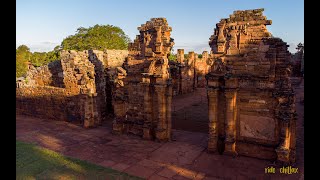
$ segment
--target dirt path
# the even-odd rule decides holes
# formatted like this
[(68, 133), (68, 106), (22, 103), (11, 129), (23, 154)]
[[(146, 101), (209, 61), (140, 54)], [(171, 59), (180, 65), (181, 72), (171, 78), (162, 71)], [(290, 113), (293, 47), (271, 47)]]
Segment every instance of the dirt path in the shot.
[(204, 88), (200, 88), (193, 92), (193, 93), (181, 95), (177, 96), (172, 99), (173, 104), (172, 121), (172, 128), (175, 129), (187, 131), (197, 132), (201, 132), (207, 134), (208, 132), (208, 104), (207, 100), (206, 89)]

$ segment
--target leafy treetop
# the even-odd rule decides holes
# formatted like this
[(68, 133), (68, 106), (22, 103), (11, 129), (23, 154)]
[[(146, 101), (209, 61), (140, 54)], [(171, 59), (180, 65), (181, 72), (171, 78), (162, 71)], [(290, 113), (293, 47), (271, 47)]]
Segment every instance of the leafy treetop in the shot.
[(93, 27), (85, 28), (80, 26), (77, 30), (77, 34), (69, 36), (62, 41), (61, 45), (62, 49), (67, 50), (77, 50), (79, 51), (91, 49), (99, 50), (110, 49), (126, 49), (128, 48), (128, 44), (130, 41), (129, 37), (125, 34), (121, 28), (115, 26), (109, 25), (96, 25)]

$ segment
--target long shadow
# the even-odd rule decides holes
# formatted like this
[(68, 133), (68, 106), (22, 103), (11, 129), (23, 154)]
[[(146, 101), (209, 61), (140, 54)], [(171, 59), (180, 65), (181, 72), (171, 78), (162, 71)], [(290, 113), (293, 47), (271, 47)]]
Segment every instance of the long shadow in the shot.
[(30, 97), (26, 96), (16, 96), (16, 113), (19, 114), (42, 118), (53, 120), (57, 120), (71, 122), (82, 125), (84, 120), (80, 112), (84, 112), (83, 107), (83, 101), (84, 95), (69, 96), (65, 96), (58, 93), (60, 91), (55, 90), (57, 93), (53, 94), (49, 93), (45, 95), (34, 96)]
[(58, 60), (51, 62), (48, 64), (48, 68), (52, 75), (52, 83), (51, 81), (50, 86), (56, 87), (65, 88), (64, 80), (63, 71), (61, 63), (61, 60)]
[(38, 147), (34, 145), (16, 141), (16, 179), (27, 179), (31, 178), (42, 179), (142, 179), (140, 178), (131, 176), (126, 173), (120, 172), (112, 169), (89, 163), (85, 161), (61, 155), (55, 152), (45, 149)]
[(97, 105), (98, 111), (100, 114), (101, 119), (102, 121), (105, 120), (108, 112), (107, 110), (108, 105), (112, 102), (107, 101), (107, 97), (106, 90), (107, 81), (106, 77), (105, 68), (103, 64), (99, 59), (95, 53), (94, 54), (93, 50), (88, 50), (89, 57), (89, 61), (94, 65), (95, 75), (95, 82), (97, 97)]

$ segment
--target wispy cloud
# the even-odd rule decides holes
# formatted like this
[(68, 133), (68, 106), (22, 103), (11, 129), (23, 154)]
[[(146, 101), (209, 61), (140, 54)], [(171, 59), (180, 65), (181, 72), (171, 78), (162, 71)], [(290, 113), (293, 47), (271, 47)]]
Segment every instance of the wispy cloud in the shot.
[(298, 51), (295, 49), (297, 46), (297, 44), (293, 43), (288, 43), (289, 46), (288, 49), (291, 53), (294, 53)]
[(184, 51), (186, 54), (191, 51), (195, 51), (193, 52), (200, 54), (204, 51), (206, 51), (210, 52), (210, 48), (208, 44), (208, 42), (201, 42), (185, 43), (181, 43), (177, 42), (174, 46), (175, 54), (178, 48), (179, 49), (184, 49)]
[(31, 52), (47, 52), (51, 51), (58, 45), (60, 45), (60, 43), (45, 41), (45, 42), (29, 43), (16, 43), (16, 48), (21, 45), (23, 44), (29, 47)]

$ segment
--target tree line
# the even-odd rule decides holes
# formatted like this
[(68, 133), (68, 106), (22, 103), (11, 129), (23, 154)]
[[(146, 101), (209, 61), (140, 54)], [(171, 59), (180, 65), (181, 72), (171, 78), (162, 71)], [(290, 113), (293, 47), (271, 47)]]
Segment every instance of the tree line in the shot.
[(55, 47), (52, 51), (46, 52), (31, 52), (29, 47), (25, 45), (20, 45), (16, 50), (16, 77), (21, 77), (26, 75), (29, 63), (36, 67), (44, 65), (56, 60), (60, 60), (60, 50), (75, 50), (79, 51), (93, 49), (97, 50), (114, 49), (119, 49), (123, 50), (128, 48), (128, 44), (130, 41), (129, 37), (126, 35), (122, 29), (116, 26), (110, 25), (97, 25), (88, 28), (80, 27), (77, 29), (75, 34), (67, 37), (61, 42), (61, 45)]

